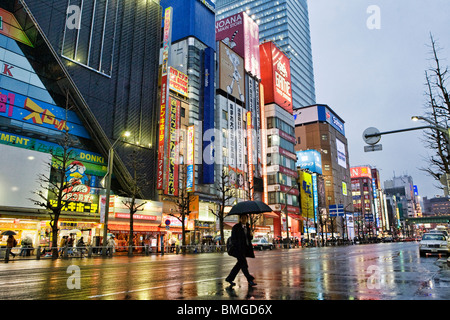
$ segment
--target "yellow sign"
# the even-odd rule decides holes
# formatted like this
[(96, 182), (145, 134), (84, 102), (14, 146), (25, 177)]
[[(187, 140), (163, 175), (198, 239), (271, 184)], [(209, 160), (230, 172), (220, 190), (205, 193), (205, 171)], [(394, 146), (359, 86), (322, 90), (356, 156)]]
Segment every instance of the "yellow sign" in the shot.
[(347, 196), (347, 186), (345, 182), (342, 182), (342, 191), (343, 195)]
[(189, 215), (189, 219), (194, 220), (198, 219), (199, 213), (199, 196), (197, 195), (191, 195), (189, 198), (189, 209), (190, 213)]

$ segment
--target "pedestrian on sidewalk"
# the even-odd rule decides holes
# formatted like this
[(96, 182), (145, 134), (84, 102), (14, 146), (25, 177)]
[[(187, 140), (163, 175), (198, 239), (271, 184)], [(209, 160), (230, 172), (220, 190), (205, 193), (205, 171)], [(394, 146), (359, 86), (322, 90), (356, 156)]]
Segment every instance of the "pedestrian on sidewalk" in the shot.
[(231, 287), (235, 285), (234, 280), (241, 269), (247, 279), (249, 286), (254, 286), (257, 284), (252, 280), (256, 279), (248, 272), (248, 264), (246, 258), (255, 258), (251, 241), (252, 241), (253, 237), (249, 224), (247, 223), (248, 219), (248, 215), (241, 215), (238, 223), (233, 226), (232, 231), (231, 238), (231, 242), (235, 252), (234, 256), (237, 258), (237, 262), (230, 272), (228, 276), (225, 280), (230, 283)]
[(12, 249), (17, 246), (17, 242), (13, 235), (9, 235), (7, 241), (7, 249), (8, 247), (10, 251), (9, 252), (13, 257), (14, 258), (15, 258), (16, 254), (12, 252)]

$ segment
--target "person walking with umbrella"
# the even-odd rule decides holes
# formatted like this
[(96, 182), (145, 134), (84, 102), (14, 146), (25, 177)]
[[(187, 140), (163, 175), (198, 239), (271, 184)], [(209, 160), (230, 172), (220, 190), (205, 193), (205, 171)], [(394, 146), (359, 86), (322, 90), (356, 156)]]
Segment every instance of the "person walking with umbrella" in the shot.
[(251, 241), (253, 237), (248, 220), (248, 214), (241, 214), (239, 218), (239, 223), (235, 224), (232, 229), (231, 240), (232, 245), (234, 250), (233, 256), (237, 258), (237, 262), (230, 272), (228, 276), (225, 280), (230, 283), (231, 287), (235, 285), (234, 280), (241, 269), (247, 279), (249, 286), (255, 286), (254, 278), (249, 272), (248, 268), (247, 257), (255, 258)]
[(12, 249), (17, 246), (17, 242), (16, 240), (12, 234), (9, 234), (7, 241), (7, 248), (9, 249), (9, 253), (15, 258), (16, 254), (12, 252)]

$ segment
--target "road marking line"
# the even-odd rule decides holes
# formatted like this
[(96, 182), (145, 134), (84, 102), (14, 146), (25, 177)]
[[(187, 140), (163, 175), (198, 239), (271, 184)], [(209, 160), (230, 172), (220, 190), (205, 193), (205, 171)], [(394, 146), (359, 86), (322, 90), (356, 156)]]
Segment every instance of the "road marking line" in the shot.
[(177, 284), (159, 286), (146, 288), (133, 290), (128, 291), (124, 291), (111, 293), (99, 295), (90, 296), (87, 298), (91, 299), (98, 298), (115, 295), (124, 294), (138, 292), (142, 291), (158, 289), (165, 288), (182, 285), (198, 283), (210, 281), (214, 281), (224, 279), (227, 277), (221, 277), (219, 278), (208, 279), (202, 280), (185, 282), (181, 283), (175, 283)]

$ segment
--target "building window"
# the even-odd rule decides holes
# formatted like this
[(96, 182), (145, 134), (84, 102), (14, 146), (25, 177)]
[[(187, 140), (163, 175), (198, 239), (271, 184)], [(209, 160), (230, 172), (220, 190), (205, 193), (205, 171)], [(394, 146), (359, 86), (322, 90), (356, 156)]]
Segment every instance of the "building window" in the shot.
[(112, 72), (118, 9), (120, 0), (111, 1), (107, 0), (90, 1), (78, 0), (69, 0), (68, 3), (68, 12), (64, 26), (62, 49), (61, 55), (65, 58), (75, 63), (86, 67), (103, 75), (110, 77)]
[(328, 139), (328, 134), (322, 134), (321, 137), (322, 142), (323, 141), (327, 141)]

